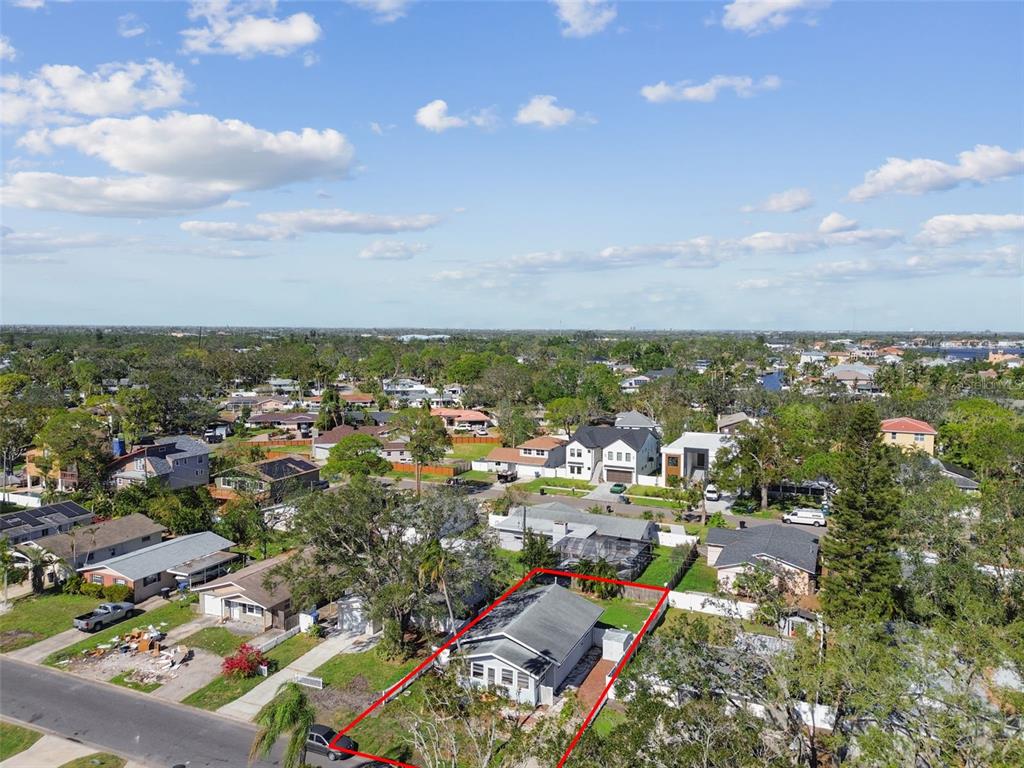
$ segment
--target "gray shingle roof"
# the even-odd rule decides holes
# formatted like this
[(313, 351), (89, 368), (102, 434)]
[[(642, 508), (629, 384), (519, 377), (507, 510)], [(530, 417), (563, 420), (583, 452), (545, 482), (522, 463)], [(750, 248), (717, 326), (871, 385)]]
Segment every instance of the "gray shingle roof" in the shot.
[(640, 450), (647, 439), (653, 433), (648, 429), (624, 429), (615, 427), (597, 426), (585, 426), (579, 428), (571, 439), (578, 442), (588, 449), (603, 448), (615, 442), (620, 440), (635, 450)]
[(69, 533), (56, 534), (38, 539), (32, 542), (37, 546), (63, 558), (70, 558), (75, 550), (80, 559), (87, 553), (115, 546), (148, 535), (161, 536), (166, 529), (146, 516), (138, 513), (133, 513), (126, 516), (80, 527), (74, 537)]
[(177, 537), (164, 541), (134, 552), (112, 558), (80, 569), (86, 571), (102, 568), (107, 568), (133, 581), (148, 576), (156, 574), (190, 561), (199, 559), (228, 548), (235, 543), (209, 531)]
[[(577, 527), (581, 526), (592, 527), (596, 533), (607, 536), (638, 541), (652, 539), (655, 525), (652, 521), (607, 515), (594, 514), (580, 510), (560, 502), (555, 501), (526, 507), (526, 516), (528, 528), (531, 521), (544, 522), (566, 522)], [(518, 507), (509, 512), (507, 527), (511, 530), (521, 530), (522, 507)], [(544, 526), (549, 531), (551, 526)]]
[(718, 568), (729, 567), (746, 563), (754, 565), (762, 564), (759, 558), (771, 558), (812, 574), (816, 573), (819, 547), (819, 536), (787, 525), (771, 524), (740, 530), (712, 528), (708, 531), (707, 545), (723, 547), (714, 567)]
[(492, 655), (502, 659), (512, 665), (529, 673), (535, 677), (539, 677), (545, 672), (552, 662), (542, 655), (533, 653), (521, 645), (506, 639), (499, 639), (472, 644), (466, 648), (466, 657), (471, 659), (478, 657)]
[(490, 612), (470, 633), (468, 641), (499, 638), (503, 636), (539, 653), (560, 665), (584, 635), (589, 632), (604, 611), (600, 606), (555, 584), (515, 592)]
[(615, 419), (615, 427), (622, 428), (645, 428), (652, 429), (658, 426), (656, 422), (644, 414), (634, 410), (618, 413)]

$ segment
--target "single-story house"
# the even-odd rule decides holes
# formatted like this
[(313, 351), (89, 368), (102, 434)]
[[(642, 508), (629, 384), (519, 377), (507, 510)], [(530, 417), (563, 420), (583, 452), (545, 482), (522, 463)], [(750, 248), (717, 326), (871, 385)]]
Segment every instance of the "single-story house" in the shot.
[(393, 430), (384, 426), (355, 426), (344, 424), (323, 432), (313, 439), (313, 459), (326, 461), (332, 448), (343, 438), (355, 434), (366, 434), (376, 438), (381, 439)]
[(970, 470), (948, 462), (933, 458), (932, 462), (936, 464), (942, 477), (952, 480), (959, 490), (969, 493), (977, 493), (980, 489), (980, 484), (975, 473)]
[(874, 376), (877, 371), (877, 366), (860, 363), (851, 363), (834, 366), (824, 371), (824, 376), (842, 384), (851, 392), (871, 393), (879, 391), (874, 382)]
[(203, 486), (209, 483), (209, 455), (212, 449), (206, 443), (184, 435), (158, 438), (149, 444), (135, 446), (130, 452), (113, 460), (108, 466), (109, 482), (117, 488), (135, 484), (142, 484), (155, 479), (174, 489)]
[(558, 476), (587, 480), (592, 482), (637, 483), (638, 476), (656, 474), (658, 467), (659, 438), (653, 430), (645, 428), (623, 428), (587, 425), (579, 428), (570, 439), (566, 446), (565, 466)]
[(74, 526), (91, 522), (94, 517), (93, 513), (76, 503), (66, 501), (0, 515), (0, 538), (6, 538), (11, 545), (18, 544), (71, 530)]
[(289, 630), (298, 620), (291, 602), (291, 590), (286, 582), (277, 583), (271, 591), (266, 588), (264, 581), (271, 570), (289, 558), (290, 554), (283, 554), (276, 557), (254, 563), (239, 570), (203, 584), (192, 590), (200, 594), (200, 610), (203, 614), (252, 623), (261, 631), (273, 627)]
[(46, 552), (75, 569), (91, 564), (100, 562), (150, 546), (161, 541), (166, 529), (143, 514), (133, 513), (126, 516), (79, 526), (66, 533), (58, 533), (28, 542), (24, 545)]
[(307, 437), (317, 420), (316, 414), (305, 412), (300, 413), (266, 413), (250, 416), (246, 423), (248, 427), (259, 428), (271, 427), (279, 429), (286, 429)]
[(698, 432), (684, 432), (679, 438), (661, 449), (662, 459), (662, 468), (661, 477), (662, 485), (668, 485), (670, 477), (680, 477), (685, 484), (694, 481), (703, 482), (713, 470), (717, 453), (721, 448), (732, 445), (733, 439), (729, 434)]
[(880, 429), (884, 443), (888, 445), (894, 445), (906, 450), (914, 449), (923, 451), (929, 455), (934, 456), (937, 431), (928, 423), (924, 421), (907, 417), (899, 417), (881, 421)]
[(560, 586), (552, 584), (515, 591), (480, 621), (461, 642), (461, 654), (468, 662), (468, 673), (462, 682), (467, 686), (498, 688), (513, 700), (530, 705), (553, 704), (555, 695), (570, 673), (594, 645), (594, 628), (604, 609), (591, 601)]
[(430, 408), (431, 415), (441, 418), (447, 428), (451, 429), (459, 426), (470, 427), (487, 427), (491, 421), (488, 415), (478, 410), (449, 408)]
[(264, 502), (280, 503), (287, 494), (311, 489), (320, 483), (320, 468), (306, 457), (290, 454), (285, 456), (273, 458), (239, 466), (222, 471), (215, 476), (215, 486), (210, 490), (215, 499), (226, 501), (236, 497), (238, 491), (254, 494)]
[(339, 398), (343, 401), (349, 404), (364, 407), (368, 407), (374, 405), (376, 401), (373, 395), (357, 392), (344, 392), (339, 394)]
[(614, 427), (622, 429), (648, 429), (660, 434), (660, 427), (658, 423), (641, 412), (634, 410), (617, 413), (614, 420)]
[(552, 436), (539, 436), (526, 441), (515, 447), (495, 447), (483, 460), (473, 463), (475, 469), (491, 472), (513, 471), (523, 474), (532, 474), (553, 475), (555, 469), (564, 465), (566, 439)]
[(709, 528), (707, 540), (707, 564), (716, 569), (718, 584), (725, 591), (734, 591), (735, 578), (749, 569), (759, 567), (767, 568), (777, 575), (779, 588), (790, 595), (813, 595), (819, 568), (819, 535), (784, 524), (769, 524), (738, 530), (719, 528)]
[(236, 559), (239, 554), (227, 551), (234, 543), (210, 531), (205, 531), (162, 541), (136, 551), (79, 568), (79, 572), (87, 582), (104, 586), (125, 585), (132, 589), (131, 599), (137, 603), (159, 593), (163, 587), (177, 588), (179, 584), (191, 587), (223, 574), (228, 563)]
[(754, 423), (754, 420), (743, 411), (735, 413), (719, 415), (716, 419), (717, 432), (730, 435), (738, 433), (740, 426), (744, 424)]

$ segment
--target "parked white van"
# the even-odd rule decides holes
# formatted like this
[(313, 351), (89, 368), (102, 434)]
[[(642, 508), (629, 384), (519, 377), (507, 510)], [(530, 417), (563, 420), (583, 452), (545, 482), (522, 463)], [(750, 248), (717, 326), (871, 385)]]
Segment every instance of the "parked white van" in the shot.
[(817, 527), (825, 527), (827, 524), (827, 517), (820, 509), (808, 508), (795, 508), (782, 516), (782, 523), (788, 523), (810, 525)]

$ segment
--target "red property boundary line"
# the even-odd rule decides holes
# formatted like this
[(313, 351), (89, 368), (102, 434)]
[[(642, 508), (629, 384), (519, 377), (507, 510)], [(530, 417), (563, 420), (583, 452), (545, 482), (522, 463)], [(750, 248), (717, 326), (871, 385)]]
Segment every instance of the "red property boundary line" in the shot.
[(411, 764), (338, 746), (338, 740), (385, 702), (391, 695), (428, 666), (440, 655), (512, 594), (539, 574), (543, 574), (594, 581), (653, 590), (662, 593), (660, 598), (638, 633), (612, 672), (608, 682), (558, 762), (555, 768), (563, 768), (586, 730), (592, 722), (626, 664), (631, 658), (668, 598), (670, 590), (666, 587), (661, 587), (545, 568), (535, 568), (523, 577), (424, 661), (394, 685), (343, 729), (339, 731), (328, 747), (351, 756), (357, 756), (379, 761), (400, 768), (420, 768)]

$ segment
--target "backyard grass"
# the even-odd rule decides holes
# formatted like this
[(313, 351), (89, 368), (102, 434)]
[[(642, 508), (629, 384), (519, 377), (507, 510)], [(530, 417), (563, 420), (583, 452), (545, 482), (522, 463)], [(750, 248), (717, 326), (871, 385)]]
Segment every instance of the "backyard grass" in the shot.
[[(267, 559), (272, 558), (289, 549), (296, 547), (300, 542), (293, 534), (282, 531), (273, 530), (267, 543)], [(233, 546), (230, 551), (246, 554), (250, 559), (263, 560), (263, 545), (257, 542), (246, 546)]]
[(452, 458), (470, 461), (483, 459), (493, 450), (501, 445), (488, 443), (464, 443), (462, 444), (454, 444), (447, 456)]
[(717, 589), (717, 571), (708, 565), (705, 557), (701, 556), (693, 563), (677, 586), (677, 591), (689, 591), (709, 593), (714, 593)]
[(612, 708), (612, 704), (610, 703), (605, 706), (591, 725), (591, 729), (603, 738), (608, 736), (614, 728), (626, 722), (626, 717), (624, 713), (618, 709)]
[(248, 640), (251, 636), (244, 637), (235, 634), (222, 627), (206, 627), (180, 641), (180, 643), (189, 647), (203, 649), (222, 657), (230, 655), (236, 651), (240, 645)]
[(122, 672), (109, 680), (111, 683), (134, 690), (145, 693), (149, 693), (159, 688), (161, 684), (156, 682), (142, 683), (131, 679), (130, 672)]
[(0, 762), (10, 757), (26, 750), (42, 737), (43, 733), (7, 722), (0, 722)]
[(373, 650), (356, 653), (344, 653), (336, 656), (315, 670), (311, 676), (321, 677), (326, 685), (339, 688), (347, 686), (357, 678), (362, 678), (372, 691), (382, 692), (397, 682), (414, 669), (421, 660), (415, 659), (400, 663), (394, 663), (383, 659)]
[(497, 577), (501, 582), (510, 586), (521, 578), (527, 572), (520, 560), (518, 552), (514, 552), (507, 550), (496, 548), (494, 554), (498, 564)]
[(602, 600), (592, 596), (583, 595), (604, 608), (604, 612), (599, 619), (600, 623), (617, 628), (624, 628), (633, 632), (639, 632), (654, 609), (654, 604), (639, 603), (621, 598), (606, 599)]
[(457, 476), (462, 480), (487, 482), (492, 484), (498, 480), (496, 474), (477, 470), (470, 470)]
[(60, 661), (78, 656), (83, 651), (93, 649), (98, 645), (109, 642), (112, 638), (126, 634), (134, 628), (143, 628), (152, 625), (161, 631), (165, 631), (181, 625), (196, 617), (191, 600), (174, 600), (174, 601), (133, 617), (94, 634), (82, 633), (84, 639), (50, 655), (44, 661), (44, 665), (55, 666)]
[(73, 617), (91, 610), (99, 603), (99, 599), (80, 595), (62, 594), (45, 594), (37, 596), (26, 597), (13, 601), (9, 611), (0, 616), (0, 652), (8, 652), (31, 645), (41, 640), (71, 628)]
[[(391, 470), (383, 476), (395, 479), (402, 479), (415, 480), (415, 472), (411, 471), (403, 471)], [(421, 473), (421, 481), (426, 482), (439, 483), (447, 480), (449, 476), (445, 475), (434, 474), (425, 471)]]
[[(245, 694), (266, 679), (260, 676), (249, 678), (240, 678), (220, 676), (204, 687), (187, 696), (181, 703), (207, 710), (215, 710)], [(271, 650), (266, 655), (274, 664), (272, 672), (284, 668), (307, 652), (320, 642), (318, 638), (313, 638), (304, 633), (299, 633)]]
[(63, 764), (58, 768), (123, 768), (126, 764), (126, 760), (116, 755), (108, 753), (94, 753), (70, 761)]
[(681, 548), (659, 546), (654, 551), (654, 558), (648, 566), (636, 581), (642, 584), (657, 586), (669, 586), (673, 589), (675, 585), (668, 584), (675, 575), (686, 555), (686, 551)]

